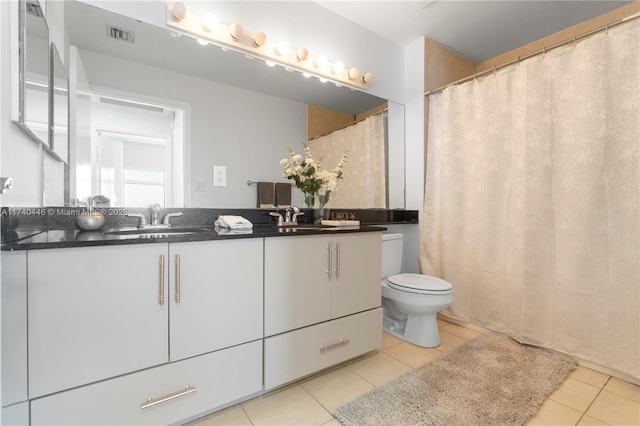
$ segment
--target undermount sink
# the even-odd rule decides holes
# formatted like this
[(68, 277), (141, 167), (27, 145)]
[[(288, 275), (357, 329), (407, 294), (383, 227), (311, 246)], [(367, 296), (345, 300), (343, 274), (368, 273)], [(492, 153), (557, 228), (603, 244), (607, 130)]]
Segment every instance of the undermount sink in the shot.
[(150, 227), (152, 228), (118, 228), (102, 232), (106, 235), (123, 236), (132, 236), (143, 238), (155, 238), (193, 234), (211, 231), (207, 228), (195, 227), (178, 227), (156, 228)]

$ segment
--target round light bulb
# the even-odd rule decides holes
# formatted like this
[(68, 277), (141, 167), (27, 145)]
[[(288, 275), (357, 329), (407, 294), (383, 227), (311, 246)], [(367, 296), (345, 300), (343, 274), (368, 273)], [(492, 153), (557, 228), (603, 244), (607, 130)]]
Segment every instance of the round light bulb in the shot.
[(319, 81), (323, 83), (327, 83), (328, 81), (328, 79), (323, 77), (319, 77)]
[(173, 5), (172, 10), (172, 14), (175, 20), (177, 21), (181, 21), (186, 18), (188, 13), (188, 9), (186, 5), (182, 2), (178, 2)]
[(360, 74), (360, 72), (358, 68), (354, 67), (349, 69), (348, 74), (349, 79), (353, 80), (357, 80), (359, 78)]
[(332, 66), (332, 72), (335, 74), (341, 74), (343, 71), (345, 67), (344, 65), (345, 64), (340, 61), (336, 61)]
[(244, 31), (242, 25), (239, 23), (235, 22), (231, 24), (230, 29), (230, 33), (231, 37), (235, 40), (239, 40), (241, 36), (242, 36)]
[(304, 72), (302, 73), (305, 78), (309, 78), (313, 75), (312, 74), (308, 72)]
[(374, 81), (374, 77), (373, 73), (369, 72), (362, 77), (362, 82), (368, 84), (368, 83), (372, 83)]
[(265, 61), (265, 62), (267, 66), (272, 67), (273, 67), (277, 64), (275, 62), (268, 60)]
[(328, 61), (327, 57), (324, 55), (320, 55), (315, 59), (314, 64), (314, 66), (317, 68), (323, 68), (327, 65)]
[(290, 48), (290, 46), (288, 42), (284, 40), (281, 40), (277, 45), (275, 51), (278, 55), (284, 56), (285, 55), (289, 52)]
[(302, 48), (297, 51), (297, 55), (296, 55), (299, 62), (305, 62), (308, 57), (309, 53), (307, 49), (306, 48)]
[(258, 32), (254, 34), (254, 44), (256, 47), (260, 47), (264, 45), (266, 42), (266, 38), (267, 40), (266, 34), (263, 32)]
[(202, 26), (205, 31), (210, 32), (214, 31), (218, 25), (218, 21), (217, 17), (213, 14), (212, 13), (208, 13), (203, 16), (202, 21)]
[(196, 39), (199, 44), (205, 46), (209, 44), (208, 41), (201, 39)]

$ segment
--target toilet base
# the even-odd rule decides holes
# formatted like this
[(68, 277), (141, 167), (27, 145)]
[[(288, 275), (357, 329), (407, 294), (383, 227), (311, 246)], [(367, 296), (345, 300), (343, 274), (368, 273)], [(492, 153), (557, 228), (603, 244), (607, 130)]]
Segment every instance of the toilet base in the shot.
[(440, 345), (439, 331), (436, 318), (437, 312), (431, 313), (409, 315), (406, 320), (399, 320), (387, 315), (383, 315), (383, 327), (384, 331), (396, 337), (418, 346), (430, 348), (436, 347)]

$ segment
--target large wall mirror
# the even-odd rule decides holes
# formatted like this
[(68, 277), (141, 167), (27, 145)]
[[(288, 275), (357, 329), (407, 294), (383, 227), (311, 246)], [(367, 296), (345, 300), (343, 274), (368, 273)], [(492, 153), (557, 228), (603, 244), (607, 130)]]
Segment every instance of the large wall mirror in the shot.
[(49, 31), (45, 20), (43, 8), (38, 0), (27, 0), (18, 2), (18, 12), (19, 32), (18, 36), (19, 48), (18, 60), (19, 68), (18, 72), (19, 80), (19, 104), (13, 108), (15, 112), (13, 119), (25, 132), (35, 140), (49, 147), (49, 66)]
[[(356, 116), (388, 102), (369, 94), (305, 78), (301, 74), (288, 72), (282, 67), (266, 67), (264, 62), (211, 45), (201, 46), (192, 38), (79, 2), (68, 0), (65, 4), (65, 22), (70, 44), (77, 50), (76, 69), (70, 73), (78, 80), (69, 85), (77, 88), (77, 94), (71, 93), (72, 110), (77, 122), (70, 141), (76, 147), (69, 161), (72, 169), (71, 198), (83, 200), (90, 195), (105, 195), (112, 205), (137, 206), (155, 201), (166, 207), (213, 207), (256, 208), (256, 187), (247, 185), (247, 181), (284, 181), (279, 161), (288, 155), (287, 146), (301, 152), (307, 140), (307, 104)], [(385, 160), (389, 195), (386, 205), (390, 208), (404, 208), (404, 109), (402, 105), (389, 103), (389, 136)], [(227, 187), (213, 186), (213, 166), (226, 166)], [(293, 192), (293, 204), (302, 205), (302, 200)], [(134, 154), (143, 152), (143, 158), (135, 158)]]

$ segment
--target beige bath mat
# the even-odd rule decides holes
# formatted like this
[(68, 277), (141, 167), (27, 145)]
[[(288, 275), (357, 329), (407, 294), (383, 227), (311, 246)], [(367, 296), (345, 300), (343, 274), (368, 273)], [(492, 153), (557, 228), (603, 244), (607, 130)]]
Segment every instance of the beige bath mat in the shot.
[(337, 409), (333, 416), (344, 425), (474, 425), (522, 425), (536, 413), (540, 406), (563, 382), (576, 365), (570, 357), (542, 349), (520, 344), (512, 339), (502, 335), (483, 335), (460, 346), (427, 364), (374, 389)]

